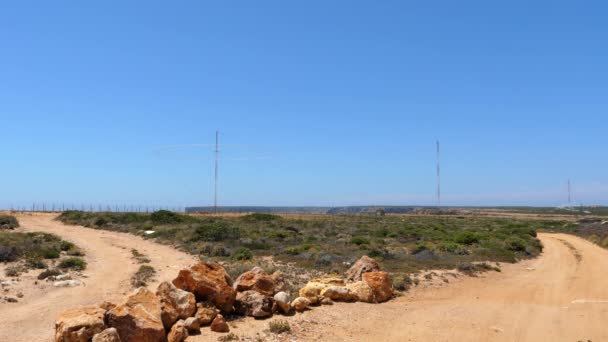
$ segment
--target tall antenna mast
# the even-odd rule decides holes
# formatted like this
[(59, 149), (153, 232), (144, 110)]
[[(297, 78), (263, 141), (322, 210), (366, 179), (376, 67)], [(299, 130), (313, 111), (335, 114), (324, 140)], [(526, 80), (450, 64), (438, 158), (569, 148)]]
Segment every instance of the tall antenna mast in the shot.
[(436, 141), (437, 169), (437, 204), (439, 208), (441, 206), (441, 202), (440, 173), (440, 144), (439, 140)]
[(569, 195), (571, 195), (570, 190), (570, 179), (568, 179), (568, 205), (569, 207), (572, 203), (572, 197)]
[(216, 215), (218, 211), (217, 204), (217, 199), (218, 179), (218, 168), (219, 140), (219, 132), (220, 131), (216, 130), (215, 145), (215, 151), (214, 149), (215, 155), (215, 172), (214, 193), (214, 211)]

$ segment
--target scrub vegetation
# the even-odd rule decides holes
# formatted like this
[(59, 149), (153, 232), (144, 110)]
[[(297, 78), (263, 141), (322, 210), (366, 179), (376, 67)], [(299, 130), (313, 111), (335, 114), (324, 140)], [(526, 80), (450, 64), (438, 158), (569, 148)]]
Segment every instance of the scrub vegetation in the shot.
[[(513, 262), (538, 255), (543, 248), (536, 236), (537, 229), (551, 230), (563, 225), (562, 221), (551, 221), (466, 216), (428, 216), (318, 215), (282, 216), (267, 214), (253, 214), (238, 216), (197, 216), (177, 214), (169, 211), (159, 211), (151, 214), (129, 213), (93, 213), (77, 211), (66, 211), (58, 219), (67, 224), (77, 224), (92, 228), (133, 233), (167, 244), (171, 244), (190, 253), (224, 261), (243, 261), (259, 256), (271, 256), (279, 262), (293, 263), (299, 267), (327, 272), (341, 273), (362, 255), (368, 255), (381, 261), (388, 272), (404, 273), (433, 268), (457, 268), (463, 264), (482, 261), (501, 262)], [(146, 235), (144, 231), (154, 231)]]

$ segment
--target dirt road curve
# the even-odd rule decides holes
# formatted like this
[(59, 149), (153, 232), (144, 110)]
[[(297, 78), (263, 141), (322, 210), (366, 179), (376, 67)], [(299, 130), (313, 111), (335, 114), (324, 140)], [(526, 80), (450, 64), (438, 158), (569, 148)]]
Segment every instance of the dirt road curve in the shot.
[(53, 233), (73, 242), (85, 250), (88, 266), (85, 272), (90, 277), (83, 279), (86, 285), (73, 288), (53, 288), (36, 298), (25, 298), (17, 304), (0, 304), (0, 341), (24, 342), (45, 341), (53, 341), (54, 321), (58, 313), (68, 308), (101, 302), (105, 300), (115, 301), (131, 290), (130, 278), (139, 266), (131, 258), (131, 249), (134, 248), (151, 258), (151, 264), (158, 272), (155, 282), (149, 285), (154, 290), (160, 280), (171, 279), (177, 274), (179, 269), (192, 263), (192, 257), (167, 246), (159, 245), (132, 235), (91, 229), (74, 226), (67, 226), (53, 220), (51, 215), (18, 216), (22, 231), (39, 231)]
[[(350, 341), (608, 341), (608, 329), (605, 322), (608, 318), (608, 252), (584, 240), (572, 236), (559, 234), (540, 234), (546, 251), (538, 258), (513, 265), (504, 265), (501, 273), (492, 272), (477, 278), (467, 278), (440, 288), (416, 288), (404, 296), (380, 305), (354, 303), (317, 307), (310, 311), (285, 318), (292, 323), (296, 340)], [(23, 217), (19, 220), (25, 230), (51, 232), (75, 242), (86, 250), (89, 266), (86, 286), (72, 289), (55, 289), (36, 298), (9, 306), (0, 306), (0, 341), (51, 341), (53, 322), (57, 312), (69, 307), (116, 299), (129, 290), (128, 279), (138, 266), (130, 260), (130, 248), (136, 248), (152, 258), (152, 265), (160, 271), (158, 280), (172, 279), (179, 268), (193, 262), (189, 256), (165, 246), (157, 245), (133, 236), (62, 225), (45, 216)], [(252, 337), (268, 327), (268, 320), (243, 319), (231, 324), (233, 333)], [(201, 335), (190, 337), (188, 341), (217, 341), (218, 335), (206, 330)]]

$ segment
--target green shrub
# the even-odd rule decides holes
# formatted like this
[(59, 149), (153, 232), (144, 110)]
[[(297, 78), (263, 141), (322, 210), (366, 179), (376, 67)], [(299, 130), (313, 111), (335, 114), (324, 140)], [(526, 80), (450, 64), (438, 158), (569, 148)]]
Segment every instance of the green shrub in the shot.
[(46, 264), (41, 258), (37, 257), (31, 257), (26, 260), (26, 265), (28, 268), (35, 269), (43, 269), (47, 268), (47, 265)]
[(234, 251), (232, 255), (233, 259), (238, 260), (249, 260), (253, 258), (253, 253), (248, 248), (244, 247), (240, 247)]
[(525, 251), (526, 249), (526, 245), (525, 241), (520, 238), (514, 237), (507, 239), (506, 241), (506, 245), (508, 250), (515, 251)]
[(17, 220), (14, 216), (6, 215), (0, 215), (0, 229), (13, 229), (19, 227), (19, 224)]
[(58, 249), (52, 248), (48, 248), (50, 249), (45, 249), (41, 251), (41, 256), (46, 259), (56, 259), (60, 257), (60, 252)]
[(156, 224), (175, 224), (183, 222), (183, 220), (182, 216), (174, 212), (166, 210), (160, 210), (152, 213), (150, 216), (151, 221)]
[(478, 235), (472, 232), (468, 231), (464, 231), (459, 233), (458, 233), (454, 239), (454, 241), (460, 244), (470, 245), (479, 242), (479, 238)]
[(281, 220), (281, 216), (264, 213), (250, 213), (252, 214), (245, 215), (241, 217), (243, 221), (256, 222), (265, 222), (277, 220)]
[(61, 241), (60, 246), (61, 247), (59, 247), (61, 251), (67, 251), (74, 248), (75, 246), (74, 244), (68, 241)]
[(195, 228), (195, 240), (212, 241), (216, 242), (225, 240), (230, 239), (239, 239), (239, 227), (234, 227), (227, 223), (222, 221), (217, 221), (215, 222), (209, 222), (201, 224)]
[(75, 270), (80, 271), (85, 269), (87, 265), (86, 261), (81, 258), (77, 257), (70, 257), (65, 259), (64, 259), (59, 263), (58, 267), (65, 269), (71, 269)]
[(359, 246), (361, 245), (365, 245), (369, 244), (369, 240), (367, 238), (358, 236), (356, 236), (351, 238), (351, 243)]

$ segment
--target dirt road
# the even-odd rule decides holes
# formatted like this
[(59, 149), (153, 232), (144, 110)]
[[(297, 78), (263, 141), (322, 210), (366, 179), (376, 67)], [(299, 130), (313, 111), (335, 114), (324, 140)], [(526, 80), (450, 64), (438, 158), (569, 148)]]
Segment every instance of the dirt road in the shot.
[[(132, 260), (131, 248), (134, 248), (148, 256), (157, 272), (156, 280), (149, 285), (150, 289), (155, 289), (159, 281), (174, 278), (180, 269), (194, 262), (191, 256), (167, 246), (156, 244), (133, 235), (92, 229), (75, 226), (67, 226), (53, 220), (54, 215), (22, 215), (18, 217), (21, 226), (20, 231), (38, 231), (52, 233), (73, 242), (85, 250), (88, 266), (85, 272), (90, 277), (83, 279), (84, 286), (69, 288), (52, 288), (40, 291), (37, 297), (30, 298), (25, 297), (18, 303), (0, 304), (0, 341), (28, 342), (53, 340), (54, 322), (58, 313), (68, 308), (108, 301), (117, 301), (131, 290), (130, 278), (140, 266)], [(33, 286), (33, 280), (29, 280), (24, 286)]]
[[(503, 265), (502, 272), (491, 272), (476, 278), (461, 278), (441, 288), (422, 287), (415, 288), (403, 296), (383, 304), (347, 303), (318, 307), (304, 313), (285, 318), (291, 323), (294, 333), (290, 338), (302, 341), (314, 340), (333, 341), (608, 341), (608, 330), (605, 326), (608, 316), (608, 251), (574, 236), (558, 234), (539, 234), (546, 249), (539, 258), (512, 265)], [(16, 304), (1, 304), (0, 309), (0, 341), (51, 341), (54, 317), (63, 309), (108, 300), (116, 300), (130, 290), (128, 280), (138, 266), (131, 261), (130, 249), (135, 248), (152, 258), (152, 265), (159, 271), (158, 280), (168, 280), (174, 277), (178, 269), (192, 262), (192, 258), (167, 246), (162, 246), (130, 235), (62, 225), (46, 216), (24, 216), (19, 218), (24, 230), (52, 232), (74, 242), (86, 250), (89, 264), (86, 286), (67, 289), (56, 289)], [(268, 327), (269, 320), (254, 320), (248, 318), (231, 322), (231, 331), (241, 336), (254, 337)], [(218, 335), (204, 328), (202, 335), (189, 337), (188, 341), (217, 341)]]

